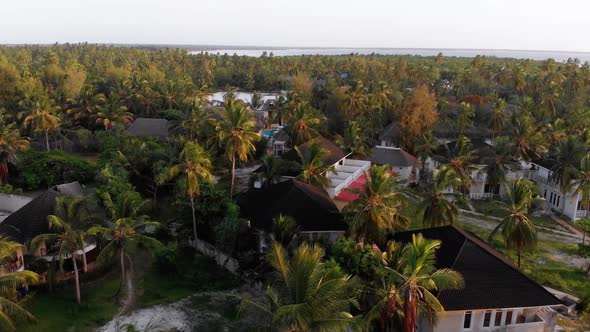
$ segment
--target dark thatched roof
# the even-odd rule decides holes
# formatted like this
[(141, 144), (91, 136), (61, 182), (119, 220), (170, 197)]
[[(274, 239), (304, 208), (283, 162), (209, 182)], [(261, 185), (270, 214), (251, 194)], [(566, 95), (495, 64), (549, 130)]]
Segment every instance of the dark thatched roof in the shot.
[(326, 192), (313, 186), (294, 180), (288, 180), (264, 189), (251, 189), (237, 199), (242, 213), (245, 217), (251, 220), (253, 227), (263, 230), (271, 231), (274, 219), (281, 215), (289, 216), (294, 218), (302, 231), (344, 231), (347, 227), (343, 216)]
[(476, 236), (453, 226), (439, 227), (398, 233), (393, 236), (393, 240), (404, 243), (411, 242), (412, 235), (421, 233), (426, 239), (441, 240), (441, 246), (436, 253), (436, 267), (453, 269), (461, 273), (465, 281), (465, 288), (457, 290), (445, 290), (438, 292), (437, 297), (446, 311), (534, 307), (560, 305), (561, 301), (532, 279), (519, 270), (507, 259)]
[[(324, 165), (332, 165), (347, 156), (349, 153), (332, 141), (325, 138), (321, 136), (319, 136), (297, 147), (304, 156), (310, 148), (314, 141), (318, 141), (322, 148), (330, 152), (324, 161)], [(283, 159), (299, 163), (302, 161), (295, 149), (289, 151), (283, 155)]]

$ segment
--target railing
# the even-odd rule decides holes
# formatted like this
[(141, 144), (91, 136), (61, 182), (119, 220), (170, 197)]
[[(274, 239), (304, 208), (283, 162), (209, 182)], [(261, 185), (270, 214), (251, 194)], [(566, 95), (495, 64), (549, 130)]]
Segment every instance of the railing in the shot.
[(493, 193), (470, 193), (469, 196), (470, 199), (478, 200), (489, 199), (493, 197)]
[(582, 218), (588, 216), (588, 211), (586, 210), (577, 210), (576, 213), (576, 218)]
[(506, 326), (506, 332), (544, 332), (545, 322), (542, 318), (537, 315), (534, 315), (531, 320), (527, 322), (511, 324)]
[(371, 164), (370, 161), (358, 160), (354, 160), (344, 159), (343, 164), (338, 166), (353, 166), (356, 170), (352, 173), (345, 173), (347, 174), (351, 174), (344, 179), (340, 177), (336, 179), (332, 178), (330, 175), (335, 174), (331, 172), (327, 174), (328, 178), (331, 180), (343, 180), (342, 182), (333, 187), (326, 189), (330, 197), (333, 198), (340, 193), (343, 189), (347, 187), (369, 168)]
[[(60, 258), (56, 255), (47, 254), (46, 249), (44, 253), (43, 247), (41, 250), (41, 258), (49, 262), (56, 260)], [(96, 248), (96, 244), (94, 243), (86, 243), (85, 248), (84, 246), (84, 251), (80, 250), (77, 251), (77, 255), (81, 256), (83, 253), (87, 253), (92, 250)], [(69, 253), (64, 255), (64, 259), (68, 259), (71, 258), (71, 253), (70, 255)]]

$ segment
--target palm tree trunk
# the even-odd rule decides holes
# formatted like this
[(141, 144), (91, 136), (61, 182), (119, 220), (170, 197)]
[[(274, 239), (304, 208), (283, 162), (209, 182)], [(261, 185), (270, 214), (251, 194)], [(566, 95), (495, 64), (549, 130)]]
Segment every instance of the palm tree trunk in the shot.
[(87, 259), (86, 255), (85, 248), (82, 248), (83, 254), (82, 252), (83, 267), (83, 271), (85, 274), (88, 270)]
[(408, 290), (408, 294), (406, 297), (406, 302), (404, 305), (405, 316), (404, 318), (403, 327), (404, 332), (416, 332), (416, 310), (415, 306), (416, 304), (411, 290)]
[(72, 254), (72, 259), (74, 271), (75, 281), (76, 301), (77, 305), (81, 303), (80, 286), (78, 269), (76, 259), (76, 255), (74, 251)]
[(46, 146), (47, 151), (50, 151), (49, 138), (48, 134), (48, 130), (46, 128), (45, 132)]
[(122, 280), (122, 284), (124, 283), (126, 278), (125, 271), (124, 255), (124, 251), (121, 247), (120, 254), (120, 264)]
[(517, 266), (520, 270), (521, 266), (521, 251), (519, 248), (517, 251)]
[(235, 173), (235, 159), (236, 159), (235, 155), (236, 154), (232, 155), (232, 164), (231, 179), (230, 194), (230, 198), (233, 198), (234, 189)]
[(193, 227), (194, 234), (195, 246), (196, 247), (197, 245), (197, 227), (194, 202), (194, 198), (191, 194), (190, 199), (192, 213)]

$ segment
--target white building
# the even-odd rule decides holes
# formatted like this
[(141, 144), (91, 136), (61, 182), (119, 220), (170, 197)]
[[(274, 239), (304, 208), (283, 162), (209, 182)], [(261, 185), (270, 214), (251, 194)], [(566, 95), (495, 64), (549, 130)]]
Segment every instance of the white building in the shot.
[(421, 233), (426, 239), (441, 240), (441, 245), (436, 254), (436, 267), (453, 269), (462, 275), (465, 283), (462, 289), (441, 291), (434, 294), (446, 310), (446, 315), (438, 317), (436, 324), (432, 326), (426, 319), (420, 322), (418, 332), (437, 332), (462, 331), (477, 332), (481, 331), (524, 332), (545, 332), (554, 331), (556, 323), (557, 310), (567, 310), (562, 301), (522, 272), (501, 254), (476, 237), (454, 226), (439, 227), (398, 233), (394, 235), (393, 240), (403, 243), (411, 242), (413, 234)]
[(399, 148), (388, 146), (377, 146), (372, 149), (370, 160), (372, 164), (381, 165), (388, 165), (394, 173), (398, 174), (399, 178), (409, 183), (415, 183), (419, 178), (420, 167), (419, 162), (416, 157), (413, 156), (401, 148)]

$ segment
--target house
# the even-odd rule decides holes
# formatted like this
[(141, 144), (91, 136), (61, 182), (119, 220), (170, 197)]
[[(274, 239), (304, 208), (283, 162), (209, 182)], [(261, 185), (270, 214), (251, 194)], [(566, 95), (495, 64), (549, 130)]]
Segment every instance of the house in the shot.
[(554, 331), (557, 316), (556, 309), (564, 308), (562, 301), (522, 272), (501, 254), (477, 237), (454, 226), (445, 226), (433, 228), (397, 233), (391, 239), (405, 244), (412, 240), (412, 235), (420, 233), (427, 239), (440, 240), (442, 244), (436, 253), (436, 269), (446, 268), (456, 270), (464, 277), (465, 287), (457, 290), (444, 290), (434, 294), (446, 310), (446, 316), (440, 318), (433, 328), (428, 322), (420, 322), (418, 331), (423, 332), (469, 331), (542, 332)]
[(159, 118), (137, 118), (131, 125), (127, 130), (127, 133), (134, 136), (143, 137), (150, 137), (162, 139), (167, 139), (170, 135), (170, 129), (171, 125), (168, 120)]
[(370, 160), (372, 164), (381, 165), (388, 165), (392, 171), (398, 174), (399, 178), (410, 183), (415, 183), (419, 177), (419, 163), (416, 157), (413, 156), (401, 148), (399, 148), (388, 146), (377, 146), (372, 149)]
[[(48, 262), (53, 264), (53, 268), (58, 269), (58, 255), (57, 248), (51, 243), (42, 244), (34, 253), (27, 252), (27, 247), (31, 239), (41, 234), (50, 233), (49, 223), (47, 219), (48, 216), (54, 214), (56, 199), (61, 195), (68, 195), (82, 197), (84, 193), (83, 189), (78, 182), (59, 185), (53, 187), (34, 198), (15, 198), (16, 195), (6, 195), (0, 196), (0, 201), (4, 201), (0, 206), (4, 206), (13, 205), (14, 207), (21, 206), (5, 218), (0, 224), (0, 234), (14, 241), (22, 243), (26, 247), (21, 251), (17, 252), (16, 262), (4, 269), (9, 272), (23, 270), (25, 263), (24, 258), (28, 254), (43, 259)], [(84, 249), (89, 263), (94, 262), (98, 250), (94, 242), (88, 241)], [(88, 267), (92, 267), (91, 263)]]
[(548, 208), (563, 214), (574, 220), (588, 216), (590, 216), (590, 212), (583, 205), (581, 194), (574, 194), (573, 189), (566, 192), (563, 191), (559, 182), (552, 178), (551, 165), (543, 160), (537, 160), (529, 163), (523, 163), (522, 177), (529, 179), (537, 185), (539, 194), (544, 198)]
[[(299, 146), (298, 148), (302, 155), (306, 155), (309, 151), (311, 146), (314, 142), (318, 142), (322, 148), (329, 152), (324, 161), (324, 166), (334, 166), (334, 171), (330, 171), (325, 175), (330, 181), (330, 187), (326, 189), (330, 197), (335, 198), (341, 192), (362, 175), (370, 167), (371, 162), (367, 160), (357, 160), (348, 158), (352, 153), (343, 149), (334, 142), (320, 136)], [(295, 148), (283, 154), (282, 158), (292, 164), (301, 164), (301, 159)], [(285, 172), (284, 176), (288, 178), (296, 177), (301, 171), (291, 167)]]
[[(474, 152), (471, 162), (476, 166), (471, 175), (472, 182), (469, 188), (463, 188), (463, 193), (471, 199), (486, 199), (504, 195), (505, 189), (504, 184), (494, 184), (488, 182), (488, 176), (486, 172), (487, 161), (495, 156), (491, 146), (487, 141), (480, 139), (471, 139), (470, 145)], [(427, 161), (427, 169), (438, 169), (460, 149), (460, 144), (456, 139), (447, 143), (439, 145), (434, 154), (434, 157)], [(514, 169), (509, 169), (506, 175), (508, 179), (514, 179), (519, 177), (519, 166), (513, 166)], [(454, 189), (450, 187), (445, 191), (453, 193)]]
[(266, 188), (250, 190), (238, 198), (237, 202), (240, 207), (241, 214), (250, 221), (251, 227), (259, 231), (268, 233), (272, 230), (274, 219), (280, 215), (293, 217), (299, 227), (300, 235), (310, 240), (324, 239), (333, 242), (346, 231), (347, 225), (344, 221), (344, 217), (325, 191), (299, 181), (291, 179), (290, 180), (278, 183)]

